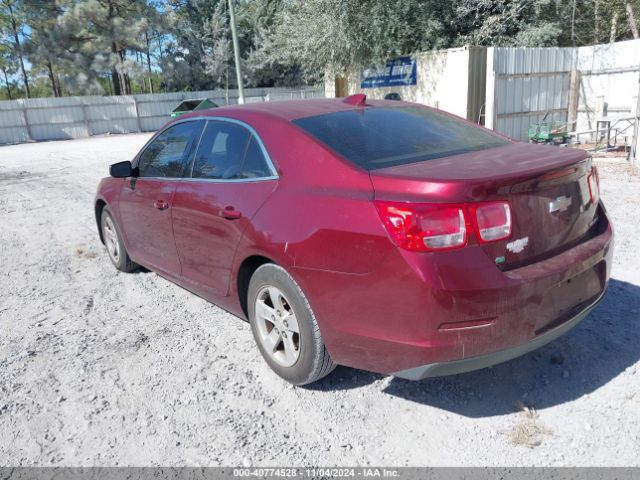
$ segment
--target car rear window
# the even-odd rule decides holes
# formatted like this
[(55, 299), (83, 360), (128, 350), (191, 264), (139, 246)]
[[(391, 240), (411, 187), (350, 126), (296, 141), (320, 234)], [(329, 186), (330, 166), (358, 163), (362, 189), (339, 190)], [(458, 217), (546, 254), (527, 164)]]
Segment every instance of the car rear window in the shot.
[(392, 107), (388, 108), (367, 108), (331, 113), (294, 120), (293, 123), (355, 164), (367, 170), (371, 170), (444, 157), (505, 145), (510, 142), (490, 132), (432, 109), (416, 107)]

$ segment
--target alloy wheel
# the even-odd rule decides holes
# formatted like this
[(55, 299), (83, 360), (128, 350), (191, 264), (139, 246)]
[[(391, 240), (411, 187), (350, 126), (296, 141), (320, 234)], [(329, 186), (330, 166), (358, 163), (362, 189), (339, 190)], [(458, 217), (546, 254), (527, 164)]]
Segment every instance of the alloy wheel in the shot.
[(266, 286), (260, 290), (257, 296), (255, 306), (255, 318), (258, 331), (258, 337), (264, 350), (275, 362), (284, 367), (290, 367), (294, 365), (300, 356), (300, 331), (296, 315), (290, 303), (281, 290), (273, 286)]
[(118, 240), (117, 232), (115, 226), (111, 217), (107, 215), (105, 218), (103, 228), (103, 234), (107, 251), (110, 257), (114, 263), (118, 263), (120, 256), (120, 248)]

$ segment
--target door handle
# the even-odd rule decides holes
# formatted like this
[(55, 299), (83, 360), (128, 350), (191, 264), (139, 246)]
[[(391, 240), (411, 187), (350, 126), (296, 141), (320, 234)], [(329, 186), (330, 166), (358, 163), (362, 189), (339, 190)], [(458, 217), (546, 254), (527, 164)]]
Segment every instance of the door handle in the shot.
[(154, 207), (159, 210), (166, 210), (168, 207), (169, 209), (169, 203), (163, 200), (156, 200), (154, 203)]
[(232, 220), (240, 218), (242, 216), (241, 212), (237, 210), (232, 206), (227, 206), (219, 212), (220, 216), (229, 220)]

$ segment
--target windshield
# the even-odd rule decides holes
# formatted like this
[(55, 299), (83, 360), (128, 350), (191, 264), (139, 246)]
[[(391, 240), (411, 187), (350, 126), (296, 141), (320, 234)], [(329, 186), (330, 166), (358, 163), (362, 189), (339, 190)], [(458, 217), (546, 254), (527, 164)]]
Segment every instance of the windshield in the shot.
[(392, 107), (388, 108), (364, 108), (297, 119), (292, 122), (355, 164), (367, 170), (373, 170), (391, 166), (407, 164), (505, 145), (510, 142), (490, 132), (432, 109), (416, 107)]

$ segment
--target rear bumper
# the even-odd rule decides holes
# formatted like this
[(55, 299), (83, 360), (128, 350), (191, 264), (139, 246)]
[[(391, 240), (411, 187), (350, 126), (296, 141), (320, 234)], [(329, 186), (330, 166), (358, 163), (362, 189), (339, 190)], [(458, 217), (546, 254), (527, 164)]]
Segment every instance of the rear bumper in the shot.
[(555, 256), (512, 270), (500, 271), (481, 248), (473, 247), (436, 254), (418, 254), (398, 250), (380, 261), (378, 270), (362, 275), (306, 269), (293, 269), (297, 279), (309, 298), (330, 354), (337, 364), (414, 379), (465, 372), (496, 364), (524, 354), (553, 340), (571, 328), (589, 313), (603, 296), (608, 282), (613, 256), (613, 232), (603, 208), (603, 224), (601, 232), (588, 240)]
[(447, 362), (427, 364), (391, 373), (394, 376), (411, 380), (419, 380), (431, 377), (453, 375), (481, 369), (499, 364), (529, 353), (555, 340), (569, 331), (584, 319), (598, 304), (606, 295), (606, 289), (595, 301), (577, 314), (557, 327), (535, 337), (526, 343), (493, 353)]

